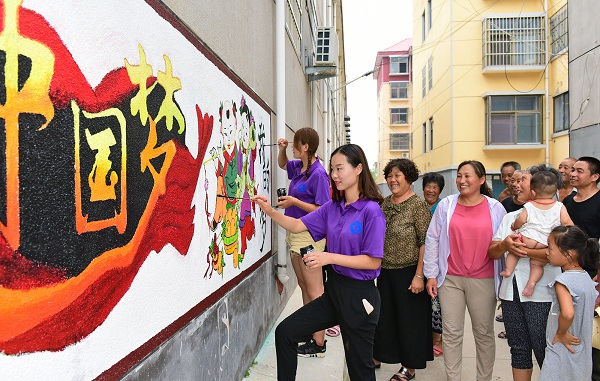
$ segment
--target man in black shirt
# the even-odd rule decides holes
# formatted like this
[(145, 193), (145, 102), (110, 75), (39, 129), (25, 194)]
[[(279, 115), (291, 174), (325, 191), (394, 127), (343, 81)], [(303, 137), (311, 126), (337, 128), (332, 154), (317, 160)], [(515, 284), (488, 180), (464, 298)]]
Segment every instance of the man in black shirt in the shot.
[(600, 238), (600, 193), (597, 185), (600, 180), (600, 161), (592, 157), (582, 157), (574, 164), (570, 177), (570, 184), (578, 190), (565, 197), (563, 202), (573, 222), (583, 230), (591, 237), (596, 238)]
[[(598, 239), (600, 238), (600, 193), (598, 187), (598, 183), (600, 180), (600, 161), (595, 157), (580, 157), (573, 166), (570, 177), (570, 184), (578, 190), (565, 197), (563, 202), (574, 224), (580, 227), (591, 237)], [(593, 348), (592, 354), (593, 360), (593, 368), (592, 381), (600, 381), (600, 350)], [(593, 277), (597, 275), (597, 269), (584, 268)], [(596, 306), (600, 305), (600, 295), (596, 301)], [(596, 287), (600, 292), (600, 284)]]

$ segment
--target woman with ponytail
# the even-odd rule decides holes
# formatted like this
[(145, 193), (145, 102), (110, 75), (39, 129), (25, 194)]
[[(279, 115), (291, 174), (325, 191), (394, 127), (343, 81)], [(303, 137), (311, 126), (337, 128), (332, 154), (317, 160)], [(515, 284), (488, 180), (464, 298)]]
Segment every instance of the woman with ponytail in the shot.
[[(307, 127), (299, 129), (295, 134), (292, 149), (294, 160), (288, 160), (286, 149), (288, 145), (287, 139), (282, 138), (278, 140), (279, 153), (278, 158), (278, 166), (287, 171), (290, 182), (288, 195), (279, 197), (277, 203), (279, 207), (285, 209), (285, 215), (298, 219), (317, 209), (330, 200), (329, 176), (315, 155), (319, 145), (319, 136), (314, 129)], [(299, 250), (311, 244), (318, 253), (324, 251), (325, 245), (325, 239), (315, 242), (307, 231), (299, 233), (288, 233), (287, 242), (290, 248), (291, 261), (300, 287), (304, 305), (322, 295), (324, 291), (323, 278), (321, 269), (309, 269), (302, 261)], [(304, 357), (323, 357), (326, 349), (323, 330), (315, 333), (306, 343), (298, 347), (298, 355)]]
[(319, 272), (323, 266), (331, 266), (331, 271), (327, 271), (327, 287), (322, 296), (306, 304), (281, 322), (275, 330), (278, 381), (291, 381), (296, 379), (297, 357), (298, 344), (307, 334), (340, 324), (349, 377), (353, 381), (376, 381), (375, 368), (373, 361), (373, 346), (376, 327), (379, 319), (381, 300), (374, 281), (380, 273), (382, 259), (384, 255), (384, 242), (386, 227), (386, 219), (379, 205), (383, 198), (370, 172), (364, 151), (356, 144), (346, 144), (334, 150), (330, 158), (330, 178), (333, 191), (332, 199), (316, 210), (299, 219), (283, 215), (274, 209), (265, 195), (256, 195), (252, 199), (274, 222), (290, 232), (300, 233), (307, 230), (314, 239), (327, 238), (328, 252), (315, 252), (306, 254), (302, 259), (305, 267)]

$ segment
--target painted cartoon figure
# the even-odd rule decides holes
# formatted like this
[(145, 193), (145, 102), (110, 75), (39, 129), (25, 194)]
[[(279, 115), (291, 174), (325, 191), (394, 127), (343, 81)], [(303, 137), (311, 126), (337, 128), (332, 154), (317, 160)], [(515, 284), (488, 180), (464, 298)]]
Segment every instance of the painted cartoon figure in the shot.
[(254, 118), (245, 101), (244, 97), (242, 97), (240, 111), (242, 128), (240, 130), (240, 149), (239, 156), (241, 172), (239, 179), (240, 180), (238, 188), (241, 194), (241, 199), (238, 198), (240, 206), (239, 222), (240, 232), (240, 262), (242, 261), (247, 247), (247, 242), (253, 237), (255, 232), (254, 221), (252, 217), (255, 208), (249, 199), (257, 193), (254, 166), (257, 157), (256, 146), (256, 135)]
[[(207, 214), (209, 228), (215, 232), (209, 251), (209, 257), (212, 257), (212, 268), (222, 275), (224, 264), (223, 254), (232, 255), (234, 268), (239, 268), (238, 227), (239, 223), (238, 190), (238, 178), (240, 173), (237, 143), (236, 139), (238, 135), (237, 126), (237, 107), (235, 102), (222, 102), (219, 112), (221, 126), (220, 131), (222, 138), (222, 146), (212, 148), (210, 152), (215, 168), (217, 183), (215, 209), (211, 219)], [(206, 194), (206, 204), (208, 212), (208, 193)], [(220, 225), (220, 233), (217, 231)], [(222, 245), (222, 250), (218, 237)]]

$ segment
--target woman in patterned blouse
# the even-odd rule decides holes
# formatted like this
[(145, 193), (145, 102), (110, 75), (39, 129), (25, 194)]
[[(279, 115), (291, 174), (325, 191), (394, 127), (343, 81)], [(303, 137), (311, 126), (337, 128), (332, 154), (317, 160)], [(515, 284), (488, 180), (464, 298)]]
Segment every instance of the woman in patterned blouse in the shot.
[(374, 357), (376, 368), (380, 362), (391, 363), (401, 363), (403, 367), (390, 379), (400, 381), (415, 378), (415, 369), (425, 369), (427, 361), (433, 360), (431, 320), (431, 300), (428, 294), (424, 292), (425, 284), (423, 269), (423, 257), (426, 234), (431, 218), (431, 212), (426, 202), (415, 194), (410, 185), (419, 177), (419, 171), (414, 163), (407, 159), (393, 159), (385, 167), (384, 174), (389, 188), (392, 194), (384, 199), (381, 207), (386, 217), (387, 224), (381, 273), (377, 280), (377, 284), (381, 297), (381, 305), (380, 318), (375, 337)]

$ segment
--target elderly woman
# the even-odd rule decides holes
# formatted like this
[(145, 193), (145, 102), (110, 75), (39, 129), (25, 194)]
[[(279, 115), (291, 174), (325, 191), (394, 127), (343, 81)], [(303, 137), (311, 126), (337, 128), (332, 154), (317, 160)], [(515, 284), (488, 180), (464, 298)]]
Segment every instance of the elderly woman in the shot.
[(427, 233), (424, 260), (424, 273), (427, 278), (427, 289), (431, 297), (439, 296), (443, 311), (443, 325), (444, 337), (443, 344), (445, 369), (448, 381), (461, 380), (462, 366), (462, 349), (466, 306), (470, 315), (476, 347), (477, 381), (490, 381), (495, 359), (494, 315), (496, 304), (496, 292), (495, 281), (499, 281), (497, 264), (487, 256), (489, 243), (506, 212), (503, 206), (496, 200), (492, 198), (491, 190), (486, 182), (486, 174), (484, 166), (478, 161), (471, 160), (462, 162), (458, 167), (456, 183), (459, 193), (442, 199), (435, 212)]
[[(544, 275), (536, 285), (532, 296), (526, 298), (521, 293), (529, 277), (529, 258), (535, 258), (539, 260), (546, 260), (546, 249), (530, 249), (525, 246), (512, 231), (510, 226), (519, 214), (520, 210), (506, 214), (489, 247), (488, 253), (491, 259), (502, 258), (508, 252), (522, 256), (510, 277), (503, 278), (499, 293), (502, 305), (504, 323), (511, 354), (511, 364), (514, 381), (531, 381), (533, 369), (532, 350), (541, 369), (544, 360), (546, 344), (545, 331), (552, 300), (552, 296), (547, 285), (551, 282), (561, 273), (561, 269), (548, 264), (544, 265)], [(525, 203), (531, 198), (530, 181), (533, 174), (543, 171), (552, 171), (557, 176), (557, 183), (560, 176), (556, 170), (544, 165), (539, 165), (528, 168), (514, 184), (519, 201)]]
[[(422, 177), (423, 192), (424, 198), (433, 214), (440, 201), (440, 195), (444, 188), (445, 184), (445, 180), (443, 176), (436, 172), (428, 172)], [(443, 334), (442, 321), (441, 307), (438, 296), (432, 299), (432, 318), (433, 346), (434, 356), (439, 356), (443, 355), (442, 344), (442, 332)]]
[(424, 174), (422, 181), (423, 187), (423, 192), (424, 198), (432, 213), (434, 213), (437, 206), (440, 200), (440, 195), (443, 190), (445, 185), (445, 181), (443, 176), (436, 172), (431, 172)]
[(388, 186), (392, 194), (383, 200), (381, 207), (386, 217), (387, 226), (384, 244), (384, 255), (381, 272), (376, 283), (381, 296), (381, 306), (379, 323), (375, 335), (374, 358), (376, 368), (380, 362), (391, 363), (402, 363), (402, 368), (390, 378), (396, 381), (409, 380), (415, 377), (415, 369), (425, 369), (427, 360), (433, 360), (431, 321), (431, 299), (424, 290), (423, 256), (426, 233), (431, 217), (431, 213), (426, 203), (412, 191), (411, 184), (418, 178), (419, 172), (415, 164), (409, 159), (393, 159), (385, 166), (384, 175)]

